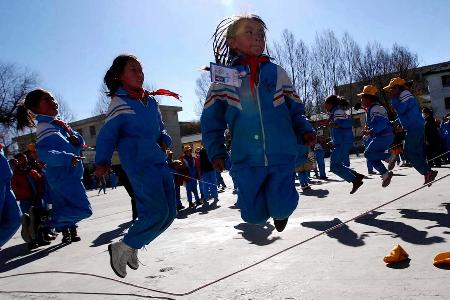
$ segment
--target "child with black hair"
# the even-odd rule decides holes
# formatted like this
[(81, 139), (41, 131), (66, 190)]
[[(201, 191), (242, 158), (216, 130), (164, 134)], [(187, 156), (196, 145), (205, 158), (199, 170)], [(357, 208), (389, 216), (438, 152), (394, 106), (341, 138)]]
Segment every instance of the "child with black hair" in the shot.
[[(17, 126), (20, 131), (27, 127), (37, 127), (36, 134), (37, 138), (36, 148), (39, 159), (45, 163), (47, 180), (50, 187), (51, 197), (53, 202), (52, 219), (53, 227), (63, 234), (62, 243), (68, 243), (80, 241), (77, 230), (77, 223), (82, 220), (92, 215), (91, 207), (84, 187), (81, 180), (83, 172), (82, 158), (80, 154), (85, 144), (82, 136), (57, 117), (59, 113), (58, 104), (50, 92), (42, 89), (36, 89), (27, 94), (24, 101), (17, 109)], [(38, 122), (36, 126), (34, 119)]]
[(175, 197), (174, 181), (166, 160), (166, 150), (171, 143), (171, 138), (166, 132), (157, 101), (152, 95), (165, 95), (180, 98), (177, 94), (164, 89), (151, 92), (143, 89), (144, 77), (142, 66), (136, 56), (125, 54), (115, 58), (111, 66), (105, 75), (104, 81), (109, 91), (108, 95), (111, 99), (105, 122), (97, 138), (96, 147), (96, 176), (101, 177), (109, 171), (114, 150), (118, 149), (121, 164), (129, 179), (135, 197), (138, 215), (122, 240), (109, 245), (110, 264), (114, 272), (120, 277), (126, 277), (126, 265), (135, 270), (139, 267), (137, 254), (139, 249), (148, 244), (168, 228), (173, 221), (177, 213)]
[(353, 144), (353, 131), (352, 133), (353, 120), (345, 113), (349, 105), (348, 101), (336, 95), (331, 95), (325, 99), (324, 108), (330, 115), (328, 122), (328, 124), (331, 128), (331, 135), (333, 147), (330, 159), (330, 171), (346, 181), (353, 184), (350, 194), (354, 194), (363, 183), (364, 175), (358, 173), (347, 166), (350, 150)]
[(364, 155), (368, 161), (379, 173), (382, 177), (382, 187), (387, 187), (390, 183), (394, 172), (388, 170), (381, 161), (390, 159), (390, 155), (388, 150), (394, 139), (393, 131), (390, 123), (386, 109), (380, 105), (379, 100), (377, 95), (378, 91), (376, 87), (372, 85), (368, 85), (364, 87), (362, 92), (357, 95), (361, 98), (362, 107), (366, 110), (366, 127), (362, 133), (369, 136), (365, 150)]
[(216, 80), (210, 87), (201, 117), (202, 137), (212, 164), (218, 171), (223, 171), (227, 154), (225, 145), (224, 132), (228, 127), (232, 135), (231, 144), (232, 152), (231, 157), (232, 167), (230, 172), (236, 184), (238, 196), (238, 204), (244, 221), (257, 224), (265, 224), (269, 218), (273, 218), (277, 231), (283, 231), (290, 216), (297, 206), (299, 197), (295, 187), (294, 169), (298, 141), (308, 145), (314, 145), (316, 137), (314, 131), (304, 115), (304, 106), (297, 95), (287, 74), (281, 67), (271, 62), (269, 57), (263, 54), (266, 47), (266, 40), (265, 36), (266, 26), (262, 19), (255, 15), (229, 17), (222, 21), (217, 27), (213, 37), (213, 49), (216, 63), (231, 72), (236, 72), (240, 77), (237, 84), (232, 85)]

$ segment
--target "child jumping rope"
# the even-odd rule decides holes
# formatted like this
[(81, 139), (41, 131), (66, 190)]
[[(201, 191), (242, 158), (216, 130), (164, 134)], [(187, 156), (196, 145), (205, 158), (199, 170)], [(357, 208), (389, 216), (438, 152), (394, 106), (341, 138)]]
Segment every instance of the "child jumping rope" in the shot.
[(390, 80), (389, 85), (383, 88), (385, 90), (389, 92), (392, 106), (396, 111), (400, 124), (406, 132), (404, 148), (404, 154), (406, 158), (419, 173), (424, 176), (424, 184), (427, 184), (433, 181), (436, 177), (438, 172), (431, 169), (426, 160), (425, 155), (424, 132), (424, 121), (418, 104), (415, 98), (412, 94), (406, 87), (406, 81), (399, 77), (397, 77)]
[(49, 91), (37, 89), (26, 94), (25, 101), (17, 108), (17, 126), (19, 130), (35, 126), (34, 117), (37, 121), (36, 138), (36, 148), (39, 159), (46, 164), (46, 174), (53, 203), (52, 219), (53, 227), (63, 234), (62, 243), (68, 243), (80, 241), (77, 231), (77, 223), (92, 215), (91, 207), (82, 182), (83, 170), (82, 159), (80, 153), (85, 144), (82, 136), (57, 117), (58, 113), (58, 104)]
[(240, 75), (239, 83), (233, 85), (225, 84), (215, 80), (209, 90), (201, 118), (203, 140), (213, 166), (219, 171), (223, 171), (227, 152), (225, 145), (224, 132), (228, 126), (232, 135), (231, 174), (237, 186), (238, 203), (243, 221), (264, 225), (269, 218), (273, 218), (277, 231), (283, 231), (290, 216), (297, 206), (299, 197), (295, 188), (294, 167), (298, 147), (296, 141), (301, 141), (309, 146), (314, 144), (316, 139), (315, 133), (304, 115), (304, 107), (295, 91), (287, 74), (281, 67), (271, 62), (268, 56), (264, 55), (266, 25), (257, 15), (231, 17), (221, 22), (215, 30), (213, 47), (216, 62), (229, 71)]
[(378, 91), (376, 87), (372, 85), (368, 85), (364, 87), (362, 92), (357, 95), (361, 98), (361, 105), (366, 111), (366, 128), (362, 133), (369, 136), (365, 150), (364, 155), (370, 165), (377, 170), (382, 177), (382, 187), (386, 187), (389, 185), (393, 175), (393, 172), (387, 170), (382, 161), (387, 160), (390, 156), (388, 150), (394, 139), (392, 128), (389, 121), (386, 109), (380, 105), (379, 100), (377, 95)]
[(346, 100), (335, 95), (331, 95), (325, 99), (324, 108), (330, 114), (329, 125), (331, 128), (331, 135), (333, 147), (334, 147), (331, 153), (330, 162), (330, 171), (346, 181), (353, 184), (350, 194), (354, 194), (363, 183), (364, 175), (358, 173), (348, 167), (346, 162), (348, 161), (349, 153), (353, 145), (352, 119), (347, 115), (345, 111), (349, 104)]
[(136, 201), (138, 216), (133, 222), (123, 240), (113, 243), (108, 246), (111, 267), (118, 276), (124, 278), (127, 274), (126, 265), (135, 270), (139, 268), (138, 255), (138, 249), (148, 244), (168, 228), (175, 218), (177, 212), (173, 177), (167, 163), (166, 150), (171, 143), (171, 139), (165, 129), (157, 102), (151, 95), (166, 95), (178, 98), (177, 94), (164, 90), (149, 92), (143, 89), (144, 76), (141, 64), (134, 55), (121, 55), (115, 58), (104, 78), (111, 100), (104, 125), (99, 133), (96, 144), (96, 176), (100, 177), (108, 172), (114, 150), (118, 149), (121, 163), (131, 183)]

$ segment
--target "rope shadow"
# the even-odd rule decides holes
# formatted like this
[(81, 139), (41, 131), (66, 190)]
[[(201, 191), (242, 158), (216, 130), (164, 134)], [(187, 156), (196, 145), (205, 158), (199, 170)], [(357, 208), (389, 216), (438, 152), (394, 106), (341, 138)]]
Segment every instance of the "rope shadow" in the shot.
[[(350, 229), (348, 225), (345, 224), (334, 230), (327, 233), (326, 235), (330, 237), (335, 239), (342, 244), (353, 247), (359, 247), (365, 245), (364, 238), (368, 236), (367, 234), (363, 234), (359, 236), (358, 234)], [(330, 221), (319, 221), (303, 222), (300, 224), (304, 227), (311, 228), (322, 232), (327, 230), (342, 223), (341, 219), (335, 218)]]
[(427, 237), (428, 232), (424, 231), (420, 231), (413, 227), (402, 222), (393, 221), (377, 219), (378, 215), (379, 216), (385, 213), (384, 212), (374, 211), (354, 221), (357, 223), (363, 224), (375, 227), (392, 233), (392, 238), (399, 238), (406, 242), (418, 245), (428, 245), (436, 243), (442, 243), (446, 241), (443, 237), (435, 236)]
[(237, 233), (241, 235), (241, 236), (252, 244), (259, 246), (265, 246), (271, 244), (277, 240), (281, 239), (281, 237), (273, 237), (269, 239), (269, 237), (275, 228), (275, 227), (268, 222), (265, 224), (257, 224), (241, 223), (233, 227), (241, 232)]

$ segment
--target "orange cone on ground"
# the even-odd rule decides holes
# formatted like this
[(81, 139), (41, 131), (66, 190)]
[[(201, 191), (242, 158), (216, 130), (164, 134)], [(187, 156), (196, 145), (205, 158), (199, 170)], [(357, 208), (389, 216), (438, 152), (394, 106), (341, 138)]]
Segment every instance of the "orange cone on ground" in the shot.
[(387, 264), (397, 263), (405, 260), (408, 259), (409, 255), (408, 254), (401, 246), (397, 244), (391, 251), (388, 255), (384, 257), (383, 261)]
[(436, 255), (433, 261), (433, 264), (436, 266), (450, 266), (450, 252), (444, 252)]

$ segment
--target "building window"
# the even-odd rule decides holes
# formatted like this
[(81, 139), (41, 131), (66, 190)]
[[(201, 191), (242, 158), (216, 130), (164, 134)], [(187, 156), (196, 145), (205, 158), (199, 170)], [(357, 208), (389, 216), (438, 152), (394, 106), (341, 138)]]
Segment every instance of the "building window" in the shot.
[(450, 75), (443, 75), (445, 76), (441, 76), (442, 84), (443, 87), (450, 87)]
[(450, 97), (447, 97), (443, 100), (445, 100), (445, 107), (446, 109), (450, 109)]
[(95, 126), (91, 126), (89, 127), (90, 135), (91, 137), (95, 137), (96, 133), (96, 129)]

